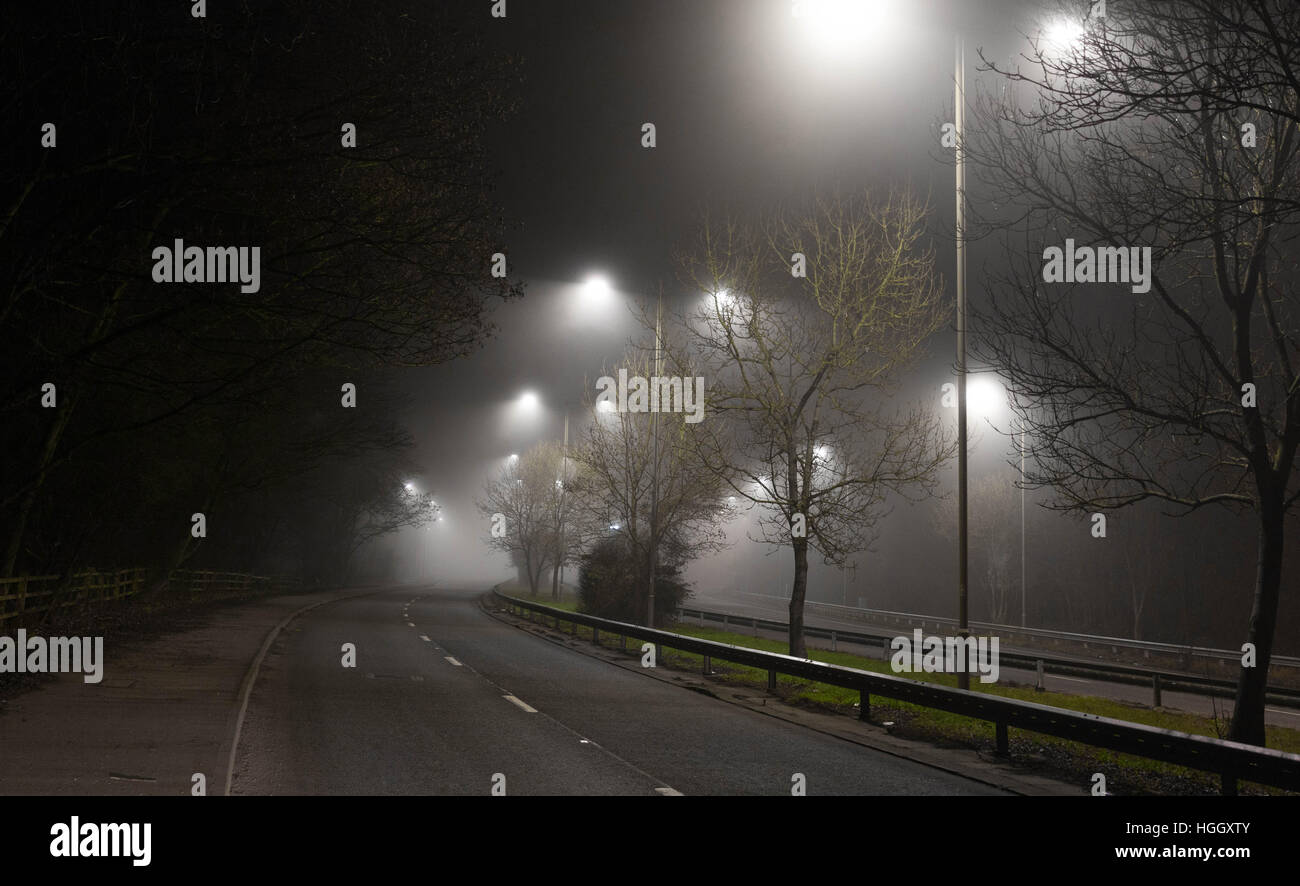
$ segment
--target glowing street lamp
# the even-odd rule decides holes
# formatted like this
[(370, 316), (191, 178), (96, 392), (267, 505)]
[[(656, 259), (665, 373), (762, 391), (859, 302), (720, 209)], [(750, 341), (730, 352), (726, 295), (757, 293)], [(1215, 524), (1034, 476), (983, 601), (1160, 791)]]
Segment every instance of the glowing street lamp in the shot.
[(894, 0), (796, 0), (792, 6), (792, 14), (809, 38), (821, 52), (844, 54), (861, 47), (864, 40), (878, 38), (887, 31)]
[(1083, 23), (1067, 18), (1059, 18), (1050, 23), (1044, 30), (1044, 37), (1048, 46), (1054, 50), (1061, 51), (1072, 48), (1080, 42), (1086, 32)]
[[(955, 268), (958, 396), (959, 623), (957, 632), (963, 637), (968, 634), (968, 525), (967, 414), (968, 402), (966, 356), (967, 303), (966, 299), (966, 215), (964, 137), (965, 98), (965, 61), (964, 38), (958, 33), (955, 42), (954, 106), (956, 223), (955, 228), (956, 264)], [(823, 51), (834, 52), (843, 50), (867, 34), (884, 30), (891, 4), (886, 0), (797, 0), (793, 7), (794, 15)], [(1084, 25), (1061, 18), (1046, 27), (1046, 40), (1057, 51), (1076, 44), (1084, 34)], [(958, 687), (969, 689), (969, 672), (958, 672)]]

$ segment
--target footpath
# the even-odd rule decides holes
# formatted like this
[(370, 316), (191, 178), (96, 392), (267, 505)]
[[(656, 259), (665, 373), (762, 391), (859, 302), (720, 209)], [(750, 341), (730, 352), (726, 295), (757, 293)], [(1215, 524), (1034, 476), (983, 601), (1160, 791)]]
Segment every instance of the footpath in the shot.
[(51, 677), (38, 688), (0, 701), (0, 795), (118, 796), (123, 795), (190, 795), (198, 773), (204, 776), (207, 796), (225, 794), (236, 732), (242, 720), (242, 710), (263, 654), (280, 629), (300, 611), (350, 597), (381, 591), (373, 587), (274, 597), (234, 606), (216, 607), (195, 617), (185, 630), (116, 647), (111, 637), (105, 638), (103, 680), (87, 684), (79, 672)]

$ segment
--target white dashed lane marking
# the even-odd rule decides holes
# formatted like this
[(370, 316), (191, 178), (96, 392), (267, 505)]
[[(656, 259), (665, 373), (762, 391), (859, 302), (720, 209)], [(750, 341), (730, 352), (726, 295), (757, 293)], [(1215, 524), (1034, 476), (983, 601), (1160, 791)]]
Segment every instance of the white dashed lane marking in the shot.
[(526, 712), (531, 713), (537, 713), (537, 710), (516, 697), (512, 695), (508, 694), (502, 697), (519, 707)]
[(453, 657), (449, 656), (445, 656), (446, 660), (453, 665), (458, 667), (462, 666), (460, 662)]

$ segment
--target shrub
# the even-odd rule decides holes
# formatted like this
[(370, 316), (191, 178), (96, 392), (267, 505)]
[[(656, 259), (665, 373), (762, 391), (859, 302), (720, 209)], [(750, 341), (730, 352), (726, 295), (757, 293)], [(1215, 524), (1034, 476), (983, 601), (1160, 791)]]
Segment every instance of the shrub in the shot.
[[(646, 566), (633, 556), (623, 536), (615, 535), (601, 539), (581, 559), (579, 582), (579, 603), (581, 611), (599, 617), (635, 623), (644, 623), (645, 593), (648, 582)], [(655, 580), (656, 625), (662, 625), (690, 593), (688, 585), (682, 581), (680, 565), (660, 563)]]

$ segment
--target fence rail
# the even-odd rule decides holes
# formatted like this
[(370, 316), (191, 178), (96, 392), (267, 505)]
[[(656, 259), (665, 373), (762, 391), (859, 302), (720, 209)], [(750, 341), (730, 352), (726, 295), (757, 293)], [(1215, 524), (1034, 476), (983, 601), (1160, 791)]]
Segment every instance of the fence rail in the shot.
[[(1235, 696), (1236, 682), (1226, 679), (1126, 665), (1109, 664), (1026, 653), (999, 651), (999, 661), (1003, 664), (1037, 671), (1040, 677), (1047, 673), (1084, 676), (1109, 682), (1151, 686), (1153, 707), (1161, 707), (1163, 693), (1176, 691), (1207, 696), (1229, 698)], [(805, 636), (832, 640), (832, 651), (837, 651), (840, 642), (880, 647), (882, 656), (888, 656), (890, 642), (896, 634), (849, 631), (804, 625)], [(725, 629), (735, 625), (747, 625), (753, 630), (789, 631), (787, 622), (682, 607), (678, 609), (679, 618), (698, 618), (702, 627), (706, 619), (718, 622)], [(1300, 709), (1300, 689), (1273, 686), (1267, 689), (1267, 702)]]
[[(1078, 645), (1085, 649), (1127, 649), (1147, 655), (1158, 654), (1178, 657), (1189, 661), (1194, 658), (1231, 662), (1240, 660), (1242, 652), (1189, 645), (1131, 639), (992, 623), (969, 621), (967, 626), (972, 630), (1003, 635), (1018, 634), (1046, 641), (1062, 641)], [(880, 622), (954, 632), (958, 626), (958, 620), (946, 617), (875, 609), (812, 601), (806, 603), (807, 611), (849, 620)], [(1270, 663), (1280, 667), (1300, 668), (1300, 657), (1274, 654)], [(788, 598), (759, 594), (748, 594), (762, 599), (788, 603)]]
[[(48, 611), (116, 601), (138, 594), (145, 589), (148, 570), (141, 567), (108, 571), (87, 570), (70, 575), (47, 575), (0, 578), (0, 624), (21, 622), (27, 616)], [(175, 570), (167, 580), (167, 593), (193, 596), (254, 591), (272, 593), (287, 593), (298, 587), (297, 580), (245, 574), (199, 570)]]
[(868, 719), (872, 694), (994, 723), (998, 753), (1008, 754), (1008, 728), (1013, 727), (1219, 775), (1223, 794), (1235, 796), (1239, 780), (1300, 792), (1300, 755), (1082, 713), (972, 691), (949, 688), (898, 677), (705, 640), (563, 610), (511, 597), (494, 590), (494, 595), (511, 610), (554, 621), (557, 629), (561, 621), (593, 628), (593, 642), (599, 642), (600, 630), (703, 656), (706, 673), (713, 658), (767, 670), (769, 690), (775, 689), (778, 673), (860, 692), (859, 719)]

